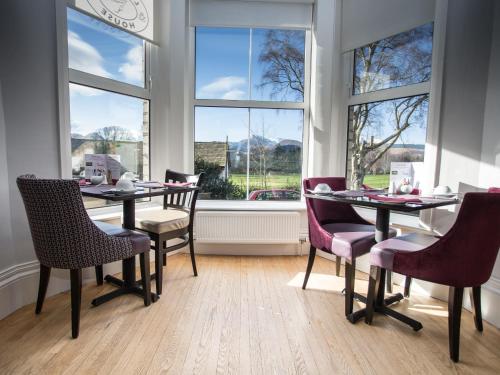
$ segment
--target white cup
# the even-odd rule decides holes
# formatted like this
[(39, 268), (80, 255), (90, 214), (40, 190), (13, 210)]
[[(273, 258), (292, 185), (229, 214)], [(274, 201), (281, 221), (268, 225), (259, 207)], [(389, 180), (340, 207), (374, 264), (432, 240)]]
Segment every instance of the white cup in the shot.
[(314, 190), (313, 189), (314, 193), (327, 193), (331, 192), (331, 190), (330, 186), (324, 183), (321, 183), (317, 185), (316, 186)]
[(134, 186), (133, 182), (127, 179), (120, 179), (116, 184), (116, 190), (121, 191), (132, 191), (134, 190)]
[(444, 195), (449, 194), (451, 193), (451, 189), (449, 186), (439, 185), (440, 186), (436, 186), (433, 191), (433, 194), (438, 195)]
[(90, 179), (91, 184), (96, 185), (103, 183), (104, 179), (104, 176), (100, 175), (102, 176), (91, 176)]

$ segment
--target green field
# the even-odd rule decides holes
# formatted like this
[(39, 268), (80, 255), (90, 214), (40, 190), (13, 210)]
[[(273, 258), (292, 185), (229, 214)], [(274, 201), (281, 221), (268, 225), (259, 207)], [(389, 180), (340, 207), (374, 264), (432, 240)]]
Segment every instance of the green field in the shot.
[[(271, 189), (286, 188), (294, 186), (298, 189), (301, 185), (301, 174), (289, 174), (287, 175), (271, 175), (266, 178), (267, 185), (267, 189)], [(385, 188), (389, 186), (389, 174), (385, 174), (383, 175), (369, 175), (365, 176), (364, 183), (370, 187), (379, 188)], [(230, 176), (230, 181), (246, 189), (246, 174), (234, 174)], [(259, 188), (264, 189), (262, 178), (253, 174), (250, 178), (250, 186), (254, 188)]]
[(365, 184), (371, 187), (378, 188), (385, 188), (389, 187), (389, 174), (385, 174), (383, 175), (369, 175), (365, 176), (364, 180), (364, 184)]
[[(289, 174), (287, 175), (271, 175), (266, 177), (266, 186), (264, 186), (263, 180), (261, 176), (251, 175), (249, 181), (251, 187), (258, 188), (277, 189), (282, 188), (286, 188), (294, 186), (298, 188), (301, 186), (301, 174)], [(232, 174), (229, 179), (232, 182), (246, 189), (246, 174)]]

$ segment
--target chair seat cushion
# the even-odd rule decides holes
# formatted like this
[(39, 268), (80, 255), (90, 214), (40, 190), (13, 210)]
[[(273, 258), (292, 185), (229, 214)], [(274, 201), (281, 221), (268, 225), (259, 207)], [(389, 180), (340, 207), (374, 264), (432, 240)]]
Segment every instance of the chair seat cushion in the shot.
[(189, 213), (179, 209), (173, 209), (169, 208), (160, 210), (144, 211), (136, 214), (135, 226), (138, 229), (158, 234), (170, 232), (188, 227), (190, 220)]
[(410, 234), (396, 237), (380, 242), (373, 246), (370, 252), (370, 264), (384, 268), (389, 270), (393, 270), (394, 253), (406, 253), (419, 251), (426, 248), (439, 240), (439, 237), (418, 233), (412, 233)]
[(150, 250), (150, 239), (147, 235), (128, 229), (123, 228), (120, 226), (100, 221), (94, 221), (94, 223), (97, 227), (108, 235), (111, 236), (123, 238), (125, 237), (129, 239), (132, 245), (133, 255), (142, 253)]
[[(375, 226), (366, 224), (344, 223), (335, 223), (331, 224), (326, 224), (322, 226), (326, 231), (332, 234), (332, 245), (331, 252), (338, 256), (344, 257), (350, 260), (369, 252), (371, 248), (375, 243)], [(396, 231), (390, 228), (390, 235), (391, 237), (396, 235)]]

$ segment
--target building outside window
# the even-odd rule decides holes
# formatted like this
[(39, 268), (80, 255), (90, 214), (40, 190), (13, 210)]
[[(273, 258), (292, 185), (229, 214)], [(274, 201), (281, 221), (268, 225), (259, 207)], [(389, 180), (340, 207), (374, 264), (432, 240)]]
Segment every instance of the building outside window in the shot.
[(205, 171), (206, 177), (201, 197), (207, 199), (260, 200), (300, 200), (303, 146), (304, 116), (307, 107), (305, 98), (306, 89), (305, 64), (306, 32), (301, 30), (207, 27), (196, 27), (195, 34), (196, 39), (194, 119), (194, 148), (195, 172)]
[[(149, 107), (148, 66), (149, 53), (147, 43), (139, 38), (68, 7), (67, 12), (67, 27), (69, 82), (69, 98), (71, 133), (72, 178), (89, 179), (88, 167), (93, 155), (107, 155), (119, 163), (115, 170), (119, 170), (119, 175), (129, 171), (140, 179), (149, 179)], [(102, 200), (93, 201), (86, 198), (86, 208), (102, 205)], [(105, 174), (101, 168), (92, 168), (91, 174)]]
[(424, 159), (431, 71), (433, 24), (429, 23), (399, 34), (374, 42), (354, 50), (352, 63), (352, 89), (348, 104), (348, 117), (347, 178), (351, 188), (357, 189), (363, 186), (378, 188), (390, 187), (390, 173), (396, 162), (405, 163), (422, 163)]

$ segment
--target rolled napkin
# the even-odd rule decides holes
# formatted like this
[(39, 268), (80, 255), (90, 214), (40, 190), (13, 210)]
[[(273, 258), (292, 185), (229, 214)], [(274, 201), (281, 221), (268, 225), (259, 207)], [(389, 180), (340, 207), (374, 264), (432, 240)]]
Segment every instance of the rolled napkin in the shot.
[(192, 185), (192, 183), (190, 182), (167, 182), (162, 184), (166, 187), (187, 187)]
[(403, 195), (401, 196), (389, 196), (373, 194), (365, 194), (365, 196), (373, 200), (389, 203), (421, 203), (422, 201), (414, 196)]

